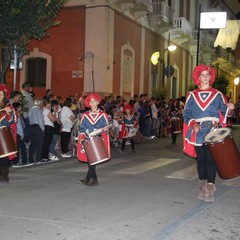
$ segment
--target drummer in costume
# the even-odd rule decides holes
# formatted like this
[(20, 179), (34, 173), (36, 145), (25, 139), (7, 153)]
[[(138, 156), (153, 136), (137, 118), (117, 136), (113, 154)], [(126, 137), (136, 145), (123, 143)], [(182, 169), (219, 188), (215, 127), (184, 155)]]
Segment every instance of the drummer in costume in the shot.
[[(17, 118), (13, 107), (9, 102), (8, 104), (8, 100), (10, 97), (10, 92), (6, 85), (2, 84), (0, 84), (0, 127), (11, 127), (13, 131), (14, 137), (16, 143), (16, 126)], [(15, 156), (11, 155), (11, 156), (0, 157), (0, 181), (8, 182), (9, 180), (9, 168), (10, 164), (9, 160), (12, 160)], [(5, 139), (1, 139), (2, 142)], [(8, 144), (7, 142), (6, 145)]]
[(134, 142), (131, 137), (131, 131), (132, 131), (136, 130), (135, 134), (137, 131), (136, 126), (137, 122), (134, 114), (133, 113), (133, 109), (131, 105), (125, 105), (123, 109), (123, 112), (124, 114), (122, 122), (123, 122), (122, 127), (122, 145), (120, 150), (118, 150), (122, 153), (124, 152), (126, 143), (126, 142), (129, 138), (131, 143), (132, 153), (136, 152), (135, 151), (135, 146)]
[(171, 104), (168, 114), (168, 118), (170, 122), (171, 126), (171, 134), (172, 144), (174, 144), (175, 146), (176, 142), (178, 133), (180, 133), (182, 129), (181, 128), (182, 123), (181, 125), (182, 114), (180, 110), (180, 107), (178, 103), (177, 99), (174, 99)]
[(87, 96), (87, 97), (85, 101), (85, 106), (91, 109), (83, 114), (81, 118), (80, 128), (80, 132), (78, 144), (78, 158), (79, 160), (84, 162), (88, 162), (88, 172), (86, 177), (82, 179), (79, 180), (79, 183), (89, 186), (97, 185), (98, 181), (96, 173), (96, 165), (90, 165), (89, 162), (90, 161), (87, 157), (84, 151), (82, 151), (82, 144), (81, 144), (88, 135), (89, 134), (99, 129), (100, 130), (101, 128), (100, 134), (103, 137), (105, 146), (110, 157), (110, 146), (108, 130), (108, 115), (103, 111), (98, 108), (98, 106), (101, 100), (101, 97), (97, 94), (92, 93)]
[(211, 86), (215, 80), (215, 69), (211, 67), (201, 64), (194, 69), (192, 75), (194, 82), (198, 87), (197, 89), (188, 93), (184, 111), (184, 127), (183, 131), (184, 143), (184, 152), (189, 155), (197, 158), (197, 168), (201, 191), (198, 195), (198, 199), (210, 202), (214, 202), (214, 193), (216, 190), (215, 184), (216, 172), (216, 166), (206, 144), (204, 144), (204, 137), (219, 124), (223, 127), (225, 127), (223, 119), (227, 112), (230, 117), (234, 108), (234, 104), (230, 103), (227, 103), (226, 97), (219, 91)]

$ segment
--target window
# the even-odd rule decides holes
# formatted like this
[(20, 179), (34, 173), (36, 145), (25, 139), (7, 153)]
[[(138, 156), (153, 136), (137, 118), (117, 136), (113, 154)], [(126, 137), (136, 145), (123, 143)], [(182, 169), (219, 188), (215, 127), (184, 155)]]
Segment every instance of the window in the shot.
[(35, 58), (31, 58), (27, 59), (26, 64), (27, 73), (26, 74), (26, 81), (30, 83), (32, 87), (45, 87), (46, 85), (46, 76), (47, 60), (44, 58), (39, 57)]

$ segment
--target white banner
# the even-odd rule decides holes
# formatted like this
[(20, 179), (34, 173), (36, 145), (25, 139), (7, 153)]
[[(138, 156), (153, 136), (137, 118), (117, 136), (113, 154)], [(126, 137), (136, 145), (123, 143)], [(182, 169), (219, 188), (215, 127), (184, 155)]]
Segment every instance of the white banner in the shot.
[(240, 31), (240, 20), (227, 20), (227, 24), (225, 29), (220, 29), (218, 33), (217, 37), (214, 44), (214, 47), (221, 46), (223, 49), (230, 48), (235, 51), (238, 40)]

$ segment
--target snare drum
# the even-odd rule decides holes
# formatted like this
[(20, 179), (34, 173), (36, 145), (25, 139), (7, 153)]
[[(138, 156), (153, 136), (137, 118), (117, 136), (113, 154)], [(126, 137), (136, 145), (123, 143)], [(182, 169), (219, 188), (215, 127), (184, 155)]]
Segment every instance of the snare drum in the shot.
[(13, 134), (11, 128), (7, 127), (0, 127), (0, 140), (1, 138), (0, 145), (0, 158), (6, 157), (17, 153), (17, 148), (16, 144), (14, 140)]
[(178, 134), (182, 132), (182, 121), (180, 119), (176, 119), (176, 120), (171, 121), (171, 132), (175, 134)]
[(216, 129), (215, 129), (205, 136), (205, 141), (212, 156), (216, 164), (219, 176), (224, 179), (232, 178), (237, 176), (240, 175), (240, 155), (229, 128), (218, 128)]
[(138, 144), (142, 142), (144, 138), (142, 134), (141, 135), (140, 131), (137, 130), (136, 134), (132, 137), (132, 141), (136, 144)]
[(128, 131), (127, 137), (128, 136), (130, 138), (131, 138), (135, 135), (136, 135), (137, 132), (137, 128), (130, 128)]
[(82, 143), (86, 154), (89, 165), (94, 165), (110, 160), (110, 158), (105, 147), (103, 140), (101, 136), (95, 136), (93, 137), (92, 137), (84, 139), (83, 143)]

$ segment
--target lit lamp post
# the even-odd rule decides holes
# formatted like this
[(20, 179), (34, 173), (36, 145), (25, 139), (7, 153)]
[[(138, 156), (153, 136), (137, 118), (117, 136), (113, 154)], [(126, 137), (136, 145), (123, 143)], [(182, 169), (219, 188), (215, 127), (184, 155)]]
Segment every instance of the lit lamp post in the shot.
[(164, 62), (165, 56), (165, 54), (167, 51), (169, 55), (169, 52), (175, 51), (177, 49), (176, 45), (172, 45), (168, 46), (165, 50), (164, 48), (163, 57), (161, 60), (160, 56), (160, 52), (154, 52), (151, 57), (151, 60), (152, 64), (157, 65), (158, 63), (159, 62), (163, 64), (162, 77), (162, 86), (164, 86), (164, 74), (165, 74), (169, 77), (170, 77), (170, 73), (171, 69), (169, 65), (170, 61), (169, 56), (167, 58), (167, 67), (165, 70), (165, 60)]
[(165, 61), (163, 61), (163, 70), (162, 81), (162, 85), (163, 87), (165, 82), (164, 79), (164, 75), (166, 75), (169, 79), (174, 72), (174, 70), (172, 66), (170, 66), (170, 59), (169, 52), (172, 52), (176, 50), (177, 49), (176, 45), (171, 45), (169, 46), (165, 49), (164, 50), (164, 58), (165, 56), (166, 51), (167, 53), (167, 66), (165, 69)]
[(240, 81), (240, 78), (238, 77), (234, 79), (235, 91), (234, 90), (235, 95), (235, 99), (237, 103), (238, 95), (238, 85)]

